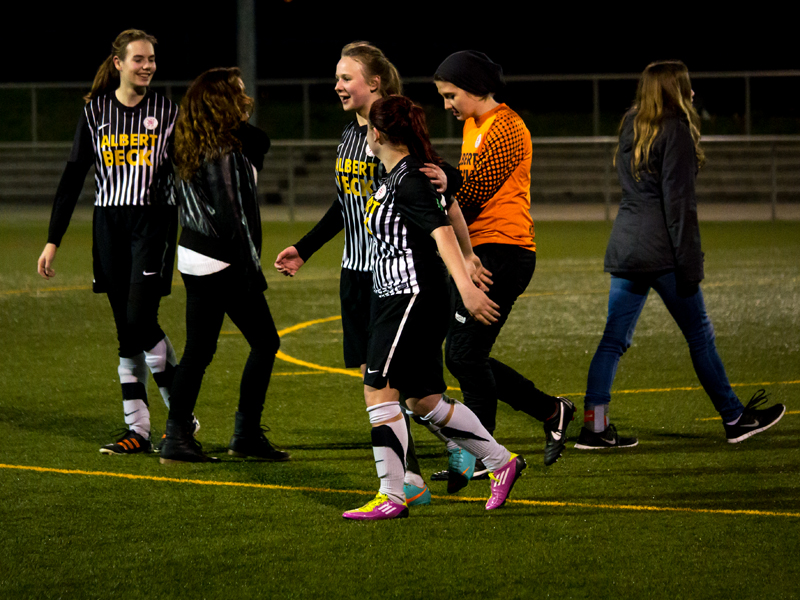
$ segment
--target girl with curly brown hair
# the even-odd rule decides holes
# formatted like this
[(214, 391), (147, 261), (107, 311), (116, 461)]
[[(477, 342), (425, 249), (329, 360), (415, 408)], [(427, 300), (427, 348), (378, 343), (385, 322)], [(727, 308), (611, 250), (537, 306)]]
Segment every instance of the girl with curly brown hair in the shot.
[(254, 166), (259, 166), (269, 146), (267, 135), (246, 124), (253, 101), (245, 93), (239, 70), (233, 67), (206, 71), (192, 83), (183, 100), (176, 130), (177, 189), (183, 227), (178, 246), (178, 267), (187, 290), (187, 343), (171, 389), (171, 405), (160, 462), (207, 462), (219, 460), (205, 455), (193, 435), (192, 415), (206, 369), (213, 358), (224, 317), (228, 315), (244, 335), (251, 348), (242, 376), (233, 437), (229, 445), (229, 455), (275, 461), (289, 460), (289, 454), (272, 448), (261, 426), (261, 417), (279, 340), (278, 334), (263, 292), (267, 287), (260, 263), (262, 235)]

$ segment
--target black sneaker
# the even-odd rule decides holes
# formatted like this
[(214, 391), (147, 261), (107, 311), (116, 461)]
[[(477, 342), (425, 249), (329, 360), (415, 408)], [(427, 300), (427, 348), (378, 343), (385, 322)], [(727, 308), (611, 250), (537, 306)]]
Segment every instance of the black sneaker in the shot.
[(543, 423), (546, 439), (546, 443), (544, 453), (544, 464), (547, 466), (554, 464), (561, 456), (565, 447), (566, 433), (569, 422), (573, 420), (576, 410), (574, 404), (566, 398), (562, 397), (557, 397), (557, 413)]
[(781, 419), (786, 410), (784, 404), (777, 404), (765, 409), (757, 410), (757, 407), (765, 403), (768, 396), (762, 388), (752, 396), (736, 424), (724, 426), (728, 443), (738, 443), (769, 428)]
[(480, 459), (476, 459), (475, 468), (471, 480), (488, 480), (490, 477), (489, 471)]
[(120, 455), (142, 453), (148, 453), (152, 451), (152, 445), (150, 441), (133, 430), (125, 430), (124, 434), (117, 442), (100, 447), (100, 453), (112, 455)]
[[(472, 481), (477, 480), (485, 480), (489, 479), (489, 472), (480, 459), (476, 459), (474, 471), (470, 480)], [(441, 470), (443, 471), (434, 472), (431, 476), (431, 481), (449, 481), (449, 470)]]
[(619, 437), (614, 424), (610, 424), (602, 433), (595, 433), (585, 427), (582, 428), (577, 442), (573, 448), (580, 450), (591, 450), (615, 448), (626, 448), (638, 446), (638, 439), (633, 437)]

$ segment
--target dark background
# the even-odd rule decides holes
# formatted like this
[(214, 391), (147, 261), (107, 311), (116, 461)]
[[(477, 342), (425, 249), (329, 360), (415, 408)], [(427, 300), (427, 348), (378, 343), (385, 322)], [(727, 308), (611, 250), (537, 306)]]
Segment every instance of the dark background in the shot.
[[(502, 65), (508, 75), (608, 73), (638, 73), (651, 61), (679, 57), (693, 72), (796, 69), (798, 52), (788, 17), (762, 3), (739, 11), (726, 6), (704, 12), (684, 3), (647, 10), (635, 5), (603, 3), (600, 9), (587, 9), (576, 3), (428, 1), (383, 3), (255, 0), (258, 79), (320, 77), (332, 77), (340, 48), (351, 40), (366, 39), (381, 47), (405, 77), (431, 76), (439, 62), (451, 52), (466, 49), (482, 50)], [(134, 27), (157, 36), (158, 80), (189, 80), (210, 67), (236, 65), (236, 1), (220, 0), (213, 3), (181, 2), (79, 2), (51, 8), (45, 3), (30, 2), (4, 10), (4, 61), (0, 82), (91, 81), (99, 63), (108, 55), (111, 42), (121, 30)]]

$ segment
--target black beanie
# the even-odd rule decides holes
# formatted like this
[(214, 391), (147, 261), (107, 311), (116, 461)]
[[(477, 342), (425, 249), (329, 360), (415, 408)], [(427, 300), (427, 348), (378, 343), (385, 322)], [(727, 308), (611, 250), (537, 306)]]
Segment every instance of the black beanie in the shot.
[(501, 91), (505, 85), (501, 65), (494, 63), (485, 53), (469, 50), (454, 53), (445, 59), (436, 70), (435, 78), (449, 82), (470, 93), (479, 96), (483, 96)]

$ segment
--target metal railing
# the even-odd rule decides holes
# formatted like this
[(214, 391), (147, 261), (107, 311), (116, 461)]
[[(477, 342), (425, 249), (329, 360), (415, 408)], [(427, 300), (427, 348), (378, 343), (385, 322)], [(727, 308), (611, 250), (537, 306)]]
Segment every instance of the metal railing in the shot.
[[(616, 171), (613, 167), (613, 158), (618, 139), (610, 136), (587, 136), (585, 137), (567, 137), (531, 138), (535, 154), (542, 151), (536, 149), (550, 146), (589, 146), (602, 148), (602, 181), (601, 185), (605, 220), (611, 220), (613, 198), (618, 190), (618, 185)], [(800, 176), (800, 135), (770, 136), (703, 136), (702, 141), (703, 145), (741, 144), (743, 148), (757, 144), (768, 146), (769, 174), (769, 184), (764, 190), (769, 194), (770, 202), (771, 220), (777, 220), (779, 183), (778, 178), (779, 144), (798, 144), (796, 171)], [(303, 163), (299, 150), (320, 148), (333, 149), (339, 144), (338, 140), (277, 140), (272, 144), (275, 149), (286, 149), (288, 162), (285, 166), (287, 186), (283, 195), (287, 204), (290, 220), (294, 221), (298, 195), (294, 170)], [(461, 138), (432, 139), (435, 147), (445, 156), (448, 150), (456, 153), (456, 159), (462, 143)], [(800, 195), (800, 177), (793, 191)]]
[[(702, 172), (698, 183), (699, 200), (717, 195), (731, 197), (731, 191), (746, 193), (749, 201), (763, 204), (768, 197), (772, 221), (778, 218), (779, 193), (796, 205), (800, 194), (800, 135), (780, 136), (705, 136), (702, 140), (709, 154), (727, 144), (718, 160), (709, 160), (709, 167)], [(619, 191), (616, 172), (612, 164), (617, 138), (609, 136), (532, 138), (534, 153), (531, 190), (536, 202), (550, 197), (562, 202), (574, 192), (602, 201), (605, 219), (610, 221)], [(309, 199), (332, 198), (333, 183), (330, 177), (338, 139), (322, 140), (275, 140), (259, 184), (261, 194), (277, 196), (286, 208), (290, 220), (295, 220), (299, 197), (307, 204)], [(0, 143), (3, 154), (0, 166), (0, 190), (3, 196), (33, 199), (50, 197), (57, 186), (59, 172), (71, 145), (65, 142), (43, 142), (35, 145), (18, 143)], [(453, 164), (457, 162), (462, 142), (460, 138), (433, 139), (438, 151)], [(84, 191), (90, 194), (90, 181)], [(309, 155), (316, 159), (309, 164)]]
[[(620, 74), (544, 75), (522, 75), (505, 77), (512, 87), (515, 83), (582, 82), (590, 82), (592, 91), (592, 131), (594, 136), (599, 136), (601, 129), (601, 83), (637, 80), (641, 74), (636, 73)], [(745, 135), (752, 135), (753, 109), (751, 87), (751, 80), (800, 77), (800, 70), (773, 71), (703, 72), (692, 73), (693, 81), (729, 79), (743, 81), (742, 109)], [(257, 88), (281, 88), (292, 87), (299, 88), (302, 119), (302, 139), (309, 140), (313, 137), (311, 89), (320, 86), (333, 87), (332, 78), (308, 78), (306, 79), (269, 79), (257, 81)], [(39, 91), (51, 89), (76, 89), (83, 93), (89, 89), (90, 84), (86, 83), (67, 82), (69, 83), (0, 83), (0, 90), (28, 90), (30, 94), (30, 115), (31, 143), (39, 143)], [(172, 97), (175, 91), (186, 89), (190, 81), (155, 81), (154, 88), (163, 90), (168, 97)], [(408, 77), (403, 80), (408, 85), (432, 82), (429, 77)], [(446, 137), (455, 137), (453, 118), (446, 121)], [(514, 106), (518, 110), (522, 107)]]

